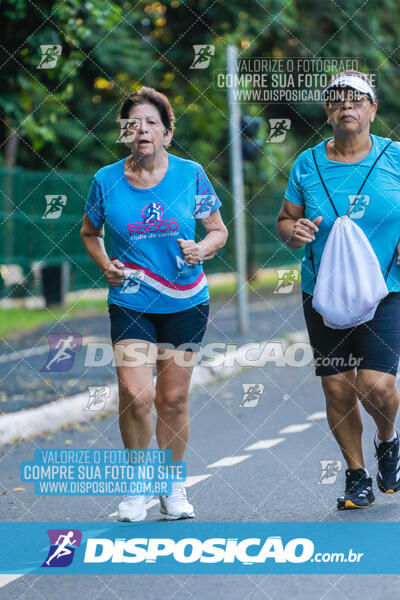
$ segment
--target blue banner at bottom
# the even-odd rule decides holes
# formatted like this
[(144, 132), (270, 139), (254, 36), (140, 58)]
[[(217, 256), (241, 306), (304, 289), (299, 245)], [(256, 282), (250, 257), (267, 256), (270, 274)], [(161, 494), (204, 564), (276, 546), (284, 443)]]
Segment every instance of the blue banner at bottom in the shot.
[(284, 574), (400, 574), (400, 523), (341, 523), (247, 522), (243, 523), (176, 521), (140, 523), (35, 522), (31, 523), (11, 522), (0, 524), (1, 545), (0, 558), (0, 572), (10, 574), (24, 573), (57, 574), (124, 574), (128, 573), (155, 574), (251, 574), (261, 573)]

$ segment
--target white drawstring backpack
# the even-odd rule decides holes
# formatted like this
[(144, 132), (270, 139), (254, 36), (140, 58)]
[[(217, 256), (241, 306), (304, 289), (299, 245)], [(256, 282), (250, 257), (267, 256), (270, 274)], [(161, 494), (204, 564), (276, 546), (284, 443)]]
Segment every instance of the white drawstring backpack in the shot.
[[(396, 254), (396, 248), (385, 278), (383, 277), (380, 265), (375, 253), (368, 239), (360, 227), (353, 221), (348, 216), (370, 174), (378, 161), (391, 143), (390, 141), (377, 158), (365, 178), (346, 215), (340, 217), (323, 180), (317, 164), (314, 149), (313, 158), (321, 181), (337, 217), (332, 227), (323, 250), (313, 295), (312, 306), (323, 318), (325, 325), (333, 329), (345, 329), (359, 325), (372, 319), (379, 303), (389, 293), (386, 283), (386, 279)], [(311, 258), (315, 276), (314, 261), (310, 243)]]

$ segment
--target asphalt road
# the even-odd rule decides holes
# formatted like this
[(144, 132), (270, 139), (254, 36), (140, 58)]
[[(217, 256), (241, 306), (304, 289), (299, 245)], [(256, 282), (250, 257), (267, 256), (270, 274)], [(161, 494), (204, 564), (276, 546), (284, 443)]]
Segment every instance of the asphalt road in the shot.
[[(260, 521), (336, 522), (359, 521), (398, 521), (400, 517), (400, 497), (383, 495), (375, 488), (377, 501), (365, 511), (337, 512), (336, 497), (343, 492), (345, 464), (333, 484), (320, 484), (322, 461), (342, 460), (324, 417), (324, 402), (319, 380), (314, 375), (312, 366), (294, 367), (269, 364), (265, 367), (245, 368), (235, 376), (195, 390), (190, 396), (191, 432), (185, 457), (188, 475), (200, 479), (188, 488), (188, 497), (196, 509), (196, 521)], [(172, 600), (176, 598), (207, 600), (216, 598), (246, 600), (288, 600), (292, 599), (339, 600), (362, 596), (372, 600), (400, 597), (400, 576), (308, 575), (299, 576), (283, 575), (161, 575), (57, 576), (56, 585), (53, 577), (42, 575), (25, 575), (0, 588), (0, 598), (15, 599), (23, 598), (36, 599), (70, 598), (77, 594), (83, 598), (100, 600), (119, 599)], [(20, 483), (19, 470), (21, 460), (32, 460), (35, 448), (112, 448), (121, 447), (116, 414), (73, 428), (65, 428), (57, 432), (2, 448), (0, 454), (4, 495), (0, 495), (0, 513), (3, 521), (113, 521), (119, 500), (115, 497), (35, 497), (32, 483)], [(271, 339), (289, 331), (304, 329), (304, 321), (294, 297), (266, 313), (253, 306), (252, 333), (245, 341)], [(213, 320), (215, 332), (209, 327), (208, 339), (239, 339), (234, 333), (234, 313), (225, 312)], [(376, 469), (372, 443), (374, 428), (370, 418), (364, 414), (364, 446), (367, 466), (374, 477)], [(256, 406), (242, 406), (243, 386), (250, 384), (265, 386)], [(148, 512), (148, 521), (160, 521), (159, 505), (156, 498)], [(180, 522), (165, 525), (179, 528)], [(126, 524), (127, 529), (134, 528), (135, 524)]]
[[(103, 316), (76, 319), (39, 327), (33, 332), (14, 340), (0, 340), (0, 413), (13, 412), (42, 405), (58, 398), (60, 395), (71, 396), (87, 390), (88, 386), (99, 385), (99, 368), (85, 366), (85, 346), (76, 354), (72, 367), (64, 372), (47, 372), (42, 370), (47, 363), (49, 346), (47, 336), (51, 334), (78, 334), (84, 339), (103, 341), (111, 344), (109, 318), (106, 307)], [(229, 298), (221, 302), (212, 302), (209, 322), (204, 340), (204, 344), (211, 341), (226, 342), (232, 341), (240, 343), (270, 339), (305, 327), (300, 300), (300, 295), (295, 295), (284, 298), (280, 295), (265, 297), (256, 294), (251, 305), (250, 332), (245, 335), (240, 335), (237, 330), (235, 301)], [(101, 380), (104, 384), (115, 380), (115, 370), (111, 364), (102, 368)]]
[[(400, 498), (377, 493), (376, 503), (364, 511), (340, 512), (336, 510), (336, 497), (343, 491), (344, 465), (334, 484), (318, 484), (321, 474), (320, 460), (342, 460), (324, 418), (309, 418), (323, 411), (323, 399), (318, 380), (313, 375), (312, 368), (269, 367), (244, 370), (235, 377), (195, 391), (191, 398), (191, 433), (186, 455), (189, 476), (211, 475), (188, 489), (188, 497), (195, 507), (197, 521), (398, 521), (400, 517)], [(400, 592), (400, 578), (395, 576), (205, 576), (164, 575), (151, 577), (146, 575), (124, 576), (57, 576), (57, 597), (54, 593), (52, 577), (27, 575), (0, 589), (0, 598), (21, 598), (29, 587), (29, 598), (51, 598), (70, 597), (77, 588), (81, 596), (87, 598), (122, 598), (171, 599), (178, 595), (185, 598), (274, 598), (346, 599), (361, 594), (369, 598), (397, 597)], [(112, 521), (119, 499), (114, 497), (35, 497), (32, 484), (19, 482), (19, 461), (33, 458), (34, 448), (86, 447), (95, 439), (94, 447), (120, 447), (116, 416), (111, 416), (97, 421), (88, 430), (66, 429), (49, 436), (23, 442), (13, 447), (4, 448), (1, 457), (7, 493), (1, 496), (2, 519), (13, 521)], [(243, 397), (242, 384), (263, 383), (265, 388), (257, 406), (251, 408), (239, 406)], [(364, 444), (368, 469), (375, 475), (376, 468), (372, 445), (374, 429), (370, 419), (365, 416)], [(148, 512), (148, 521), (160, 521), (159, 505), (156, 500)], [(252, 445), (265, 440), (282, 440), (269, 448), (249, 450)], [(209, 466), (228, 457), (246, 457), (228, 466)], [(15, 487), (25, 487), (24, 491), (12, 492)]]

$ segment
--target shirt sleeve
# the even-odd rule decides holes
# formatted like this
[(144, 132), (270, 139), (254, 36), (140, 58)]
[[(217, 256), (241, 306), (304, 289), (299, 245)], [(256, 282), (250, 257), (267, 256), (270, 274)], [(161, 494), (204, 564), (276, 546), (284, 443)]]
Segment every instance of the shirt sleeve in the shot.
[(196, 203), (194, 216), (197, 218), (204, 218), (219, 209), (222, 205), (212, 185), (200, 164), (198, 166), (196, 173)]
[(85, 211), (88, 215), (91, 221), (95, 227), (99, 227), (103, 224), (105, 220), (104, 213), (104, 204), (100, 186), (96, 178), (93, 178), (85, 205)]
[(287, 186), (284, 197), (289, 201), (296, 204), (300, 205), (304, 205), (303, 191), (299, 183), (300, 179), (301, 170), (301, 166), (303, 162), (301, 155), (296, 159), (290, 172)]

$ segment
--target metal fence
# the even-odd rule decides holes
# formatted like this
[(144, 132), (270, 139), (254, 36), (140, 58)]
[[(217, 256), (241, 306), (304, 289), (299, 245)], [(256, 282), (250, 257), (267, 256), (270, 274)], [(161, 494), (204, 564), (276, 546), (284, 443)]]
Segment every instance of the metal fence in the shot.
[[(0, 265), (18, 265), (24, 275), (23, 284), (12, 290), (4, 285), (4, 279), (0, 276), (0, 297), (40, 293), (38, 275), (41, 265), (51, 265), (70, 262), (70, 291), (98, 287), (105, 287), (104, 278), (83, 247), (79, 234), (84, 206), (92, 175), (78, 174), (60, 171), (32, 172), (17, 168), (10, 169), (0, 168), (0, 175)], [(275, 220), (282, 198), (282, 188), (268, 191), (268, 201), (259, 200), (251, 205), (253, 218), (247, 213), (248, 245), (254, 249), (254, 261), (257, 267), (270, 267), (294, 262), (293, 253), (279, 243), (275, 231)], [(215, 189), (223, 204), (221, 211), (231, 233), (227, 244), (212, 261), (206, 263), (206, 273), (234, 271), (234, 247), (232, 202), (226, 189), (216, 185)], [(52, 212), (44, 218), (49, 198), (56, 198)], [(60, 216), (54, 218), (58, 204), (62, 207)], [(202, 228), (199, 223), (198, 236), (202, 235)]]

